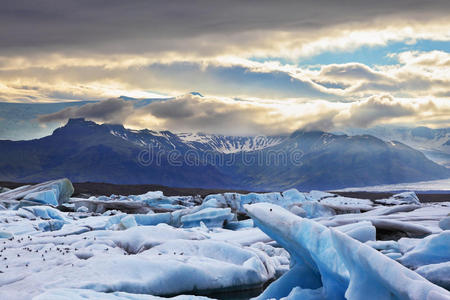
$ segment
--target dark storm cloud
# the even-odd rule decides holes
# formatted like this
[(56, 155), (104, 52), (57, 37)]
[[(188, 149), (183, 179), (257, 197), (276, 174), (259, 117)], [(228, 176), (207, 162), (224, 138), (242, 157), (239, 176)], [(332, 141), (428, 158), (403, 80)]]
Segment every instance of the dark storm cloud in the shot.
[(14, 53), (41, 50), (82, 52), (88, 50), (106, 51), (117, 53), (131, 53), (140, 52), (189, 50), (185, 42), (190, 39), (190, 46), (205, 48), (201, 51), (215, 51), (213, 43), (200, 44), (196, 38), (201, 37), (205, 40), (208, 36), (215, 37), (221, 36), (230, 43), (246, 43), (246, 39), (238, 40), (231, 40), (230, 35), (235, 33), (271, 30), (291, 31), (314, 30), (344, 23), (358, 22), (388, 16), (396, 16), (426, 21), (433, 17), (441, 17), (446, 15), (450, 8), (450, 1), (432, 1), (402, 0), (362, 1), (358, 0), (340, 1), (285, 1), (281, 3), (273, 1), (173, 1), (73, 0), (64, 1), (58, 0), (25, 1), (21, 0), (5, 0), (0, 7), (0, 48), (2, 53)]

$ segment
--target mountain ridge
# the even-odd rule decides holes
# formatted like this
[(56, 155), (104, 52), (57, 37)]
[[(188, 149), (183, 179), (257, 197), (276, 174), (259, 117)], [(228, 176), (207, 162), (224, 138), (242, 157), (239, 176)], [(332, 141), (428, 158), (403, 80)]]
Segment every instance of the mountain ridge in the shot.
[(55, 130), (52, 135), (29, 141), (0, 141), (0, 180), (30, 182), (66, 177), (75, 182), (91, 181), (130, 184), (161, 184), (169, 186), (270, 190), (295, 187), (303, 190), (312, 189), (327, 189), (429, 180), (450, 177), (450, 170), (436, 164), (429, 160), (420, 152), (399, 142), (386, 142), (370, 135), (352, 136), (335, 134), (319, 131), (297, 131), (288, 136), (260, 137), (238, 137), (192, 134), (186, 138), (186, 134), (176, 134), (168, 131), (132, 130), (116, 124), (100, 124), (82, 119), (70, 119), (66, 125)]

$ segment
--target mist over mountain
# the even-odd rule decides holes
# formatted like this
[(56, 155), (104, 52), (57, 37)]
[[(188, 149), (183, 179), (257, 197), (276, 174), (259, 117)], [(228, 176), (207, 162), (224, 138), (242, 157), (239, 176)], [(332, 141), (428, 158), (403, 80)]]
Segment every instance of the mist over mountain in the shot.
[(130, 184), (150, 183), (186, 187), (235, 188), (252, 190), (271, 190), (295, 187), (303, 190), (314, 189), (327, 189), (430, 180), (450, 177), (450, 170), (427, 159), (424, 154), (399, 142), (387, 142), (369, 135), (350, 136), (333, 134), (319, 131), (296, 131), (289, 136), (249, 137), (197, 134), (176, 134), (168, 131), (128, 130), (121, 125), (99, 124), (81, 119), (71, 119), (66, 125), (55, 130), (52, 135), (39, 139), (24, 141), (0, 141), (0, 180), (28, 182), (37, 182), (65, 176), (75, 182), (91, 181)]

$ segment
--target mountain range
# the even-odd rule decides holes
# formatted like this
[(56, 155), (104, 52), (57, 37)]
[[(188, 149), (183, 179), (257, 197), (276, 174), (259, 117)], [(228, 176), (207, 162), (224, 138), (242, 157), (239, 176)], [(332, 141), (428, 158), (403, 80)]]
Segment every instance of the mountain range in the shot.
[(450, 177), (450, 170), (428, 159), (423, 153), (398, 141), (385, 141), (371, 135), (357, 135), (335, 134), (319, 131), (297, 131), (289, 135), (272, 136), (242, 137), (205, 134), (178, 134), (167, 131), (133, 130), (125, 128), (121, 125), (99, 124), (81, 119), (70, 119), (66, 125), (55, 130), (51, 135), (38, 139), (23, 141), (0, 140), (0, 181), (36, 182), (63, 177), (67, 177), (74, 182), (102, 182), (126, 184), (159, 184), (177, 187), (193, 187), (261, 190), (278, 190), (294, 187), (301, 190), (320, 189), (329, 189), (441, 179)]
[(350, 135), (356, 135), (367, 134), (375, 136), (386, 141), (397, 140), (422, 152), (430, 159), (449, 168), (450, 166), (450, 128), (444, 128), (434, 129), (422, 126), (412, 128), (408, 127), (390, 126), (378, 126), (366, 129), (348, 129), (343, 132)]

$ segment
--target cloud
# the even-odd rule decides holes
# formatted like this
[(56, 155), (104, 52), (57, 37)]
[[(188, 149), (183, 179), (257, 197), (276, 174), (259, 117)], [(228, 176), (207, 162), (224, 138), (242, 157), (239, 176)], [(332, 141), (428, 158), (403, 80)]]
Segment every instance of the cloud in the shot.
[(289, 133), (300, 128), (311, 130), (336, 130), (348, 127), (369, 127), (374, 125), (390, 123), (395, 124), (415, 123), (424, 125), (445, 124), (450, 127), (449, 118), (445, 122), (445, 117), (450, 115), (450, 105), (447, 101), (424, 99), (419, 100), (403, 99), (397, 99), (387, 94), (373, 96), (353, 102), (331, 102), (323, 100), (315, 101), (285, 101), (239, 100), (228, 98), (204, 97), (188, 94), (171, 99), (154, 102), (144, 106), (134, 106), (131, 101), (126, 101), (119, 99), (111, 99), (78, 107), (70, 107), (59, 112), (39, 117), (40, 122), (58, 121), (62, 122), (73, 117), (84, 117), (98, 122), (121, 123), (129, 127), (139, 129), (147, 128), (157, 130), (170, 130), (176, 132), (198, 132), (234, 135), (281, 134)]
[[(34, 4), (29, 1), (9, 1), (0, 7), (0, 100), (12, 102), (50, 102), (110, 99), (78, 108), (67, 109), (41, 118), (42, 122), (82, 116), (100, 122), (121, 122), (136, 128), (169, 129), (175, 131), (204, 131), (232, 134), (262, 134), (285, 133), (300, 128), (334, 129), (344, 126), (365, 126), (383, 123), (428, 124), (448, 124), (449, 117), (448, 102), (450, 95), (449, 53), (442, 51), (406, 51), (389, 54), (394, 64), (386, 65), (376, 61), (369, 66), (358, 62), (309, 66), (302, 64), (303, 59), (316, 57), (319, 62), (321, 55), (339, 55), (340, 51), (348, 52), (361, 47), (379, 47), (386, 51), (396, 42), (408, 44), (407, 49), (414, 49), (413, 44), (433, 41), (450, 43), (449, 1), (384, 0), (374, 1), (349, 0), (343, 3), (331, 0), (299, 1), (285, 1), (281, 4), (269, 1), (247, 2), (238, 1), (214, 2), (203, 0), (192, 2), (176, 0), (169, 5), (167, 1), (111, 0), (106, 6), (102, 0), (62, 1), (44, 0)], [(139, 98), (174, 98), (139, 108), (116, 97), (120, 96)], [(210, 97), (179, 96), (196, 89)]]
[(376, 71), (365, 65), (360, 63), (349, 63), (345, 64), (332, 64), (323, 66), (321, 69), (318, 77), (323, 78), (332, 79), (341, 81), (346, 80), (354, 81), (355, 80), (366, 80), (370, 81), (374, 80), (378, 81), (386, 79), (386, 75)]
[(69, 107), (57, 112), (39, 116), (38, 118), (39, 122), (44, 123), (59, 121), (65, 121), (71, 118), (79, 118), (81, 117), (100, 122), (117, 123), (121, 124), (126, 117), (133, 112), (133, 104), (132, 102), (120, 99), (110, 99), (94, 103), (89, 103), (79, 107)]
[(450, 67), (450, 53), (442, 51), (435, 50), (427, 52), (413, 51), (407, 51), (395, 54), (391, 54), (392, 57), (397, 57), (400, 63), (404, 64), (420, 66), (427, 66), (435, 68), (445, 68)]
[(395, 100), (391, 95), (382, 95), (378, 96), (372, 96), (365, 100), (352, 103), (347, 111), (339, 113), (335, 118), (336, 123), (349, 127), (366, 128), (376, 124), (377, 123), (382, 120), (388, 120), (407, 116), (411, 116), (417, 113), (412, 105)]
[(46, 1), (34, 4), (24, 1), (9, 1), (3, 4), (0, 10), (0, 52), (8, 56), (18, 54), (27, 55), (49, 53), (84, 53), (105, 55), (118, 54), (136, 54), (150, 56), (157, 54), (200, 57), (230, 54), (248, 57), (253, 55), (293, 57), (307, 55), (331, 49), (346, 49), (367, 45), (383, 45), (390, 41), (406, 40), (411, 41), (424, 38), (436, 40), (449, 39), (448, 0), (422, 1), (409, 0), (389, 1), (367, 1), (349, 0), (344, 4), (332, 0), (298, 1), (285, 1), (281, 4), (269, 1), (247, 2), (240, 1), (214, 2), (203, 0), (193, 2), (173, 1), (169, 5), (163, 0), (152, 1), (136, 0), (129, 1), (111, 0), (106, 6), (102, 0), (80, 1)]

